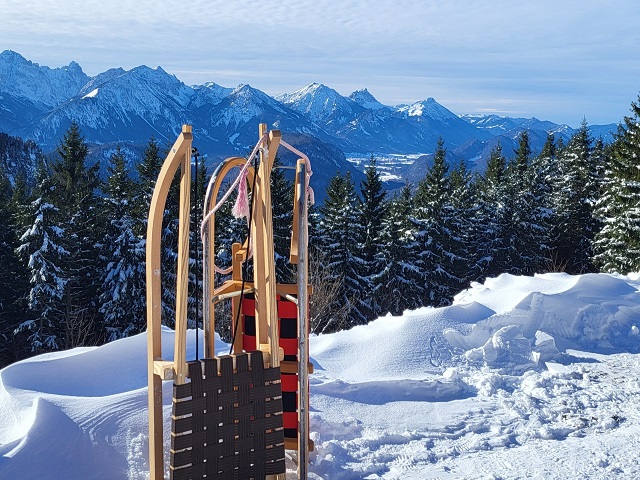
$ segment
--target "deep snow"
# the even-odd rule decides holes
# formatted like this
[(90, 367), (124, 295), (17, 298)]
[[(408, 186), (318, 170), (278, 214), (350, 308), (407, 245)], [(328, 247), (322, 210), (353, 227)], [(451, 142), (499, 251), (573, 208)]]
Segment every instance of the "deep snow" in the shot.
[[(640, 478), (640, 276), (543, 274), (533, 277), (498, 276), (459, 294), (451, 307), (418, 309), (398, 317), (386, 316), (360, 328), (311, 338), (311, 356), (316, 369), (311, 378), (311, 428), (317, 451), (311, 454), (311, 479), (399, 479)], [(0, 371), (0, 479), (147, 479), (147, 399), (146, 334), (142, 334), (95, 348), (83, 348), (43, 355), (11, 365)], [(165, 434), (169, 432), (171, 387), (164, 384)], [(172, 358), (173, 331), (164, 329), (165, 358)], [(195, 332), (189, 331), (188, 356), (193, 357)], [(289, 459), (289, 478), (295, 478), (294, 463)], [(219, 341), (218, 352), (229, 348)]]

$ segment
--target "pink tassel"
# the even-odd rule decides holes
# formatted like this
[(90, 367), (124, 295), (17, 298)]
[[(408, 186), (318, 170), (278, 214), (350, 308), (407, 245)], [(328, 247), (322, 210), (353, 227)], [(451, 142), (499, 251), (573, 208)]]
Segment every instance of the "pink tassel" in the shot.
[(314, 191), (311, 186), (307, 186), (307, 190), (309, 205), (314, 205), (315, 203), (315, 196)]
[(249, 215), (248, 195), (247, 188), (247, 171), (245, 168), (240, 174), (241, 176), (238, 189), (238, 193), (235, 204), (232, 210), (232, 214), (233, 214), (235, 218), (241, 218), (248, 217)]

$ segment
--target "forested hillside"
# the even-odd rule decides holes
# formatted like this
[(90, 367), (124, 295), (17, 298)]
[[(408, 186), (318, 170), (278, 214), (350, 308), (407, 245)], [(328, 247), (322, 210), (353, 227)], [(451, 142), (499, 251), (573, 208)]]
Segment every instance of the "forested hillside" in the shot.
[[(416, 185), (408, 184), (394, 196), (385, 193), (372, 156), (364, 181), (357, 186), (349, 173), (335, 175), (328, 184), (325, 202), (313, 210), (311, 227), (313, 285), (312, 324), (315, 333), (330, 332), (366, 323), (379, 316), (425, 305), (442, 306), (450, 303), (454, 295), (474, 281), (505, 272), (520, 275), (556, 271), (572, 273), (640, 271), (640, 106), (637, 101), (610, 146), (590, 137), (586, 122), (566, 143), (550, 135), (541, 154), (533, 156), (527, 132), (521, 132), (513, 161), (507, 159), (499, 144), (492, 151), (485, 173), (469, 173), (464, 163), (449, 165), (443, 138), (435, 149), (434, 161)], [(88, 147), (77, 124), (73, 123), (59, 143), (54, 156), (46, 161), (33, 146), (26, 155), (38, 165), (33, 182), (7, 176), (7, 152), (0, 167), (0, 366), (45, 351), (97, 344), (139, 332), (145, 329), (144, 239), (148, 203), (165, 152), (151, 137), (133, 176), (122, 150), (118, 149), (111, 156), (107, 182), (100, 181), (96, 166), (87, 165)], [(273, 177), (274, 227), (279, 280), (286, 280), (290, 273), (284, 261), (291, 218), (281, 206), (291, 204), (291, 186), (279, 169)], [(167, 204), (163, 259), (168, 286), (174, 278), (177, 237), (176, 195)], [(232, 241), (238, 241), (246, 235), (244, 223), (225, 212), (218, 226), (217, 262), (225, 264)], [(194, 210), (191, 242), (194, 261), (199, 241), (194, 221), (203, 195), (206, 165), (201, 164), (192, 189)], [(190, 326), (196, 326), (199, 284), (195, 260), (191, 269)], [(168, 287), (164, 304), (164, 323), (172, 326), (173, 298)], [(220, 323), (221, 335), (228, 337), (228, 324)]]

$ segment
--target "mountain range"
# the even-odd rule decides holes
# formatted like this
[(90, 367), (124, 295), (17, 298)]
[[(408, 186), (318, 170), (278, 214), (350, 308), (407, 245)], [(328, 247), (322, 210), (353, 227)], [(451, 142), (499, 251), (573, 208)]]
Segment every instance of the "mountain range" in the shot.
[[(33, 63), (14, 51), (0, 52), (0, 132), (34, 141), (46, 152), (53, 151), (72, 121), (77, 123), (95, 155), (107, 158), (116, 144), (142, 149), (152, 136), (170, 146), (185, 123), (193, 125), (194, 141), (199, 150), (215, 161), (228, 156), (246, 154), (257, 140), (257, 124), (262, 122), (281, 130), (289, 143), (311, 149), (314, 154), (316, 181), (322, 185), (337, 171), (351, 171), (356, 182), (363, 176), (350, 159), (362, 159), (373, 155), (391, 159), (407, 156), (424, 160), (433, 152), (440, 136), (444, 139), (450, 161), (465, 160), (473, 170), (481, 170), (491, 148), (500, 142), (507, 157), (515, 147), (519, 133), (524, 129), (529, 130), (533, 151), (540, 150), (549, 132), (568, 140), (574, 130), (568, 126), (535, 119), (483, 116), (458, 116), (431, 98), (411, 104), (392, 106), (382, 105), (366, 88), (344, 96), (326, 85), (314, 83), (294, 92), (272, 97), (244, 83), (231, 89), (212, 83), (189, 86), (159, 67), (140, 66), (129, 70), (114, 68), (94, 76), (87, 76), (76, 62), (60, 68), (51, 68)], [(412, 177), (411, 161), (390, 165), (394, 176), (399, 179)], [(591, 126), (592, 135), (609, 140), (617, 125)]]

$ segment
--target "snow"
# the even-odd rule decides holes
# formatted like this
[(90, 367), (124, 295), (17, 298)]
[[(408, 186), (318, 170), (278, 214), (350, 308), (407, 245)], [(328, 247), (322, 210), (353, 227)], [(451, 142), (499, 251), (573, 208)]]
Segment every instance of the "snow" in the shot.
[(434, 98), (430, 97), (428, 99), (409, 105), (398, 105), (396, 108), (398, 112), (401, 112), (407, 116), (423, 117), (427, 117), (441, 121), (446, 122), (453, 119), (458, 119), (458, 117), (446, 108), (436, 102)]
[(82, 99), (90, 98), (94, 98), (98, 95), (99, 89), (100, 88), (96, 88), (82, 97)]
[[(640, 305), (640, 277), (599, 274), (576, 276), (555, 273), (522, 278), (505, 274), (461, 292), (450, 307), (417, 309), (396, 317), (390, 315), (351, 330), (311, 338), (311, 357), (316, 371), (311, 377), (311, 431), (317, 449), (311, 454), (310, 479), (399, 479), (640, 478)], [(94, 348), (81, 348), (38, 356), (9, 366), (0, 371), (0, 478), (25, 479), (147, 479), (147, 393), (146, 334), (141, 334)], [(170, 426), (171, 388), (164, 384), (166, 450)], [(164, 358), (172, 358), (174, 331), (163, 328)], [(195, 351), (195, 331), (188, 331), (187, 356), (192, 359)], [(295, 478), (293, 461), (288, 460), (288, 478)], [(229, 347), (217, 339), (217, 351), (225, 352)]]

